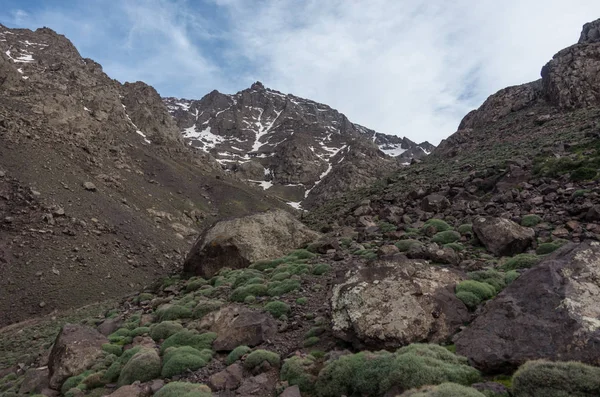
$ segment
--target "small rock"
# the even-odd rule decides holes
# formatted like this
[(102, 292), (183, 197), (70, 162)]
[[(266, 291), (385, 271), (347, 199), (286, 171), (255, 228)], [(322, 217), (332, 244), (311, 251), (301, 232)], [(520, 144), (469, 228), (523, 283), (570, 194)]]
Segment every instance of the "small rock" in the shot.
[(300, 391), (298, 384), (285, 389), (280, 396), (281, 397), (302, 397)]
[(0, 171), (0, 177), (5, 177), (6, 174), (5, 171)]
[(83, 185), (84, 188), (89, 191), (96, 191), (97, 189), (94, 183), (87, 181), (89, 182), (84, 182)]
[(47, 304), (43, 301), (39, 303), (39, 307), (42, 308), (44, 308), (46, 305)]
[(395, 255), (395, 254), (399, 253), (399, 250), (397, 246), (393, 245), (384, 245), (379, 248), (377, 253), (379, 257), (383, 257)]

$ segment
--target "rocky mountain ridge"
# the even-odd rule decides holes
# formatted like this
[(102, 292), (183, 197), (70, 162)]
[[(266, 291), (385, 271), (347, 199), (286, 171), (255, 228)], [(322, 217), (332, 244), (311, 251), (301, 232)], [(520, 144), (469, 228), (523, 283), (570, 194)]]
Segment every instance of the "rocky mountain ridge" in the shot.
[[(156, 91), (142, 82), (121, 84), (107, 76), (96, 62), (82, 57), (68, 39), (47, 28), (31, 30), (0, 27), (0, 268), (3, 275), (0, 281), (0, 326), (35, 315), (100, 300), (107, 296), (124, 294), (150, 282), (154, 276), (171, 272), (178, 266), (178, 258), (185, 254), (204, 225), (219, 217), (236, 215), (285, 205), (266, 197), (260, 189), (249, 187), (224, 172), (211, 156), (184, 145), (177, 127)], [(237, 199), (225, 202), (222, 197)]]
[(408, 165), (413, 158), (419, 159), (430, 153), (434, 146), (426, 142), (416, 144), (408, 139), (379, 133), (349, 121), (345, 116), (329, 106), (264, 87), (259, 81), (247, 89), (229, 96), (215, 90), (199, 100), (168, 98), (163, 99), (189, 145), (200, 148), (213, 156), (224, 168), (261, 187), (282, 197), (296, 207), (310, 208), (338, 195), (347, 190), (365, 186), (390, 171), (404, 164)]

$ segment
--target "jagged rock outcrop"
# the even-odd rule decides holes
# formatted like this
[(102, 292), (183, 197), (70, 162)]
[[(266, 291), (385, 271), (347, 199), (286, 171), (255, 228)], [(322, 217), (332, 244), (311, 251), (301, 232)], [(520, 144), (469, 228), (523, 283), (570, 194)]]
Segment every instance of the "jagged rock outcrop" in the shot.
[(457, 336), (455, 341), (458, 353), (469, 358), (474, 365), (486, 371), (510, 370), (527, 361), (541, 358), (565, 361), (573, 360), (596, 365), (600, 365), (600, 242), (594, 241), (564, 247), (538, 265), (521, 276), (489, 303), (471, 325)]
[[(210, 153), (229, 171), (238, 172), (240, 176), (285, 199), (297, 207), (300, 203), (307, 209), (329, 199), (337, 197), (345, 191), (367, 186), (378, 178), (403, 164), (409, 164), (412, 158), (421, 158), (433, 150), (434, 146), (426, 142), (417, 144), (405, 138), (382, 134), (350, 122), (344, 115), (326, 105), (266, 88), (258, 81), (249, 88), (230, 96), (214, 91), (199, 100), (168, 98), (164, 100), (189, 144)], [(249, 168), (253, 170), (263, 167), (263, 176), (256, 172), (248, 173), (247, 163), (255, 163)]]
[(245, 268), (257, 260), (273, 259), (286, 255), (289, 251), (302, 247), (319, 238), (320, 234), (309, 229), (288, 212), (281, 210), (276, 210), (235, 219), (221, 221), (204, 231), (186, 258), (184, 265), (184, 273), (210, 278), (224, 267), (235, 269)]
[(578, 43), (581, 44), (585, 44), (596, 43), (600, 42), (600, 19), (584, 24)]
[(454, 286), (463, 279), (459, 274), (450, 270), (430, 265), (424, 261), (410, 260), (400, 257), (379, 262), (352, 272), (341, 282), (334, 286), (331, 302), (333, 331), (337, 336), (361, 346), (393, 348), (416, 342), (427, 341), (437, 343), (447, 340), (469, 317), (466, 307), (454, 294)]

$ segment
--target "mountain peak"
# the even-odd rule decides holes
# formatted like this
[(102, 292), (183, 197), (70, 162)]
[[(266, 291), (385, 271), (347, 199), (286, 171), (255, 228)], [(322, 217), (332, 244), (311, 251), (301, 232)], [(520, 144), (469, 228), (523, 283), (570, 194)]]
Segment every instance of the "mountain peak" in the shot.
[(600, 42), (600, 19), (584, 24), (578, 43), (581, 44), (588, 44), (593, 43)]
[(255, 90), (265, 90), (265, 88), (263, 84), (259, 81), (257, 81), (251, 85), (250, 89)]

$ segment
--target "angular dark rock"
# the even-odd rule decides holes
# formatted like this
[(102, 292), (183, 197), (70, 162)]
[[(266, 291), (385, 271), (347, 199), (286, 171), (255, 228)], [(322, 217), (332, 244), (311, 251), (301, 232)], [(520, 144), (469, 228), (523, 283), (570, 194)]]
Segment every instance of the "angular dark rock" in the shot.
[(477, 237), (485, 246), (492, 253), (499, 256), (512, 256), (523, 252), (534, 242), (535, 233), (533, 229), (520, 226), (516, 223), (508, 219), (488, 217), (479, 217), (473, 221), (473, 230)]

